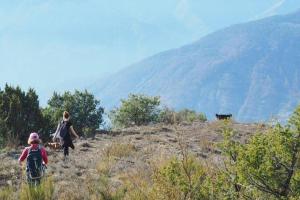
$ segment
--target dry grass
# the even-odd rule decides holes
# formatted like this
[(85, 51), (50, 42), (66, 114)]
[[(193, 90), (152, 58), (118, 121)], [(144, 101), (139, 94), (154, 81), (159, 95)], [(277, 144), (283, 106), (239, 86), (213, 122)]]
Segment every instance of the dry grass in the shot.
[[(171, 126), (159, 125), (128, 128), (124, 130), (120, 130), (117, 134), (105, 135), (97, 135), (95, 140), (82, 140), (75, 143), (76, 149), (70, 151), (70, 160), (67, 164), (63, 162), (63, 152), (47, 149), (49, 156), (49, 161), (47, 174), (52, 177), (53, 187), (53, 199), (105, 199), (151, 199), (155, 199), (154, 185), (158, 184), (154, 178), (155, 174), (169, 164), (170, 159), (176, 157), (180, 160), (188, 154), (182, 153), (184, 149), (188, 149), (188, 152), (194, 155), (196, 160), (200, 160), (208, 165), (217, 164), (220, 155), (214, 150), (214, 144), (223, 139), (219, 133), (223, 126), (222, 122), (216, 121), (215, 122), (199, 123), (193, 123), (189, 125), (183, 125)], [(17, 162), (17, 156), (21, 153), (21, 149), (0, 154), (1, 163), (0, 164), (0, 199), (21, 199), (15, 195), (9, 195), (12, 193), (17, 194), (25, 190), (20, 190), (20, 177)], [(239, 124), (232, 122), (231, 126), (241, 134), (241, 139), (246, 138), (257, 130), (265, 128), (264, 126), (255, 124)], [(201, 157), (205, 154), (205, 158)]]
[(44, 179), (43, 179), (42, 183), (38, 186), (37, 187), (33, 187), (25, 183), (22, 184), (20, 189), (19, 192), (19, 199), (22, 200), (52, 200), (54, 197), (54, 184), (51, 178), (49, 177)]
[(14, 195), (14, 191), (12, 187), (10, 186), (9, 186), (2, 188), (0, 191), (0, 199), (3, 200), (11, 200), (15, 199)]
[(104, 150), (104, 156), (111, 157), (115, 157), (119, 158), (126, 157), (130, 156), (132, 153), (136, 151), (136, 149), (134, 145), (129, 143), (123, 143), (115, 142), (107, 146)]

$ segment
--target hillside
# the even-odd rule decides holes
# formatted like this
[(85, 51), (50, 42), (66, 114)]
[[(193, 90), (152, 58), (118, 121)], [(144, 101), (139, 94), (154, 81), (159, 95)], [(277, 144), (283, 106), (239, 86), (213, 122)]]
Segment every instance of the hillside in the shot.
[[(223, 126), (222, 122), (213, 121), (213, 122), (186, 124), (175, 126), (157, 125), (153, 126), (135, 127), (112, 132), (108, 134), (98, 134), (94, 140), (80, 140), (75, 143), (76, 149), (71, 152), (70, 161), (65, 164), (62, 160), (63, 153), (58, 151), (47, 149), (49, 156), (49, 161), (47, 173), (52, 176), (55, 184), (55, 199), (93, 199), (87, 195), (91, 194), (88, 189), (95, 181), (98, 186), (107, 192), (111, 192), (124, 185), (128, 180), (135, 184), (137, 174), (145, 178), (150, 174), (154, 165), (164, 162), (168, 158), (176, 156), (180, 156), (182, 152), (181, 145), (184, 144), (187, 150), (198, 159), (211, 166), (219, 165), (222, 160), (220, 153), (216, 145), (222, 138), (220, 134)], [(0, 165), (0, 189), (7, 185), (11, 185), (19, 189), (20, 183), (20, 172), (18, 168), (17, 159), (23, 148), (13, 151), (9, 151), (5, 153), (0, 153), (0, 158), (2, 161)], [(265, 127), (258, 124), (244, 124), (234, 123), (230, 126), (238, 132), (237, 139), (243, 141), (255, 132), (259, 130), (264, 130)], [(100, 177), (106, 174), (104, 183)]]
[(206, 113), (209, 118), (213, 117), (215, 113), (232, 113), (237, 121), (258, 121), (267, 120), (274, 116), (285, 120), (299, 102), (300, 96), (300, 46), (298, 42), (300, 38), (300, 11), (289, 15), (272, 17), (261, 20), (229, 27), (211, 34), (191, 44), (175, 49), (160, 53), (128, 67), (114, 75), (93, 85), (92, 89), (102, 101), (105, 107), (110, 108), (116, 106), (121, 98), (126, 98), (129, 93), (142, 93), (161, 96), (164, 104), (176, 109), (189, 108)]

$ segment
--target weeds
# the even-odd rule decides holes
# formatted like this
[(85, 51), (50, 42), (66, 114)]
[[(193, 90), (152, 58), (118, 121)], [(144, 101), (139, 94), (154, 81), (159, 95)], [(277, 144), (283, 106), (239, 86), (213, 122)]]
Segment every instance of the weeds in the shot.
[(13, 200), (14, 198), (14, 192), (12, 187), (10, 186), (8, 187), (2, 188), (0, 191), (0, 199), (3, 200)]
[(54, 196), (54, 184), (51, 177), (42, 180), (41, 184), (35, 187), (31, 186), (26, 183), (23, 183), (20, 190), (19, 197), (20, 200), (52, 200)]
[(132, 153), (136, 151), (136, 149), (134, 145), (129, 143), (113, 143), (105, 149), (104, 152), (105, 153), (107, 157), (116, 157), (118, 158), (127, 157)]

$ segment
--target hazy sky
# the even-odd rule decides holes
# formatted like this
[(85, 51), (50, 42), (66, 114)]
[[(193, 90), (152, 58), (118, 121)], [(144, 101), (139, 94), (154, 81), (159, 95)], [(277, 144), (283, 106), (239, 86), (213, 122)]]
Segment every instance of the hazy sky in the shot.
[(257, 19), (277, 14), (284, 14), (295, 11), (300, 8), (300, 0), (294, 0), (10, 0), (0, 0), (0, 88), (7, 82), (14, 85), (19, 84), (22, 88), (33, 87), (43, 96), (47, 96), (59, 88), (70, 88), (89, 84), (94, 80), (158, 52), (177, 47), (190, 43), (209, 33), (230, 25)]

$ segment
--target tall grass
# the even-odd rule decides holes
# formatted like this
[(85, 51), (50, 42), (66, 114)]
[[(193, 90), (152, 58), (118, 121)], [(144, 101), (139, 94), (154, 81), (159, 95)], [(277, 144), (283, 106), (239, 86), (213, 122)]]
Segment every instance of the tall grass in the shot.
[(22, 200), (52, 200), (54, 197), (54, 185), (53, 181), (51, 177), (49, 177), (43, 179), (40, 185), (36, 186), (32, 186), (26, 183), (22, 183), (21, 188), (19, 194), (19, 199)]
[(14, 192), (12, 187), (4, 187), (6, 188), (2, 188), (0, 191), (0, 199), (3, 200), (13, 200), (14, 198)]

